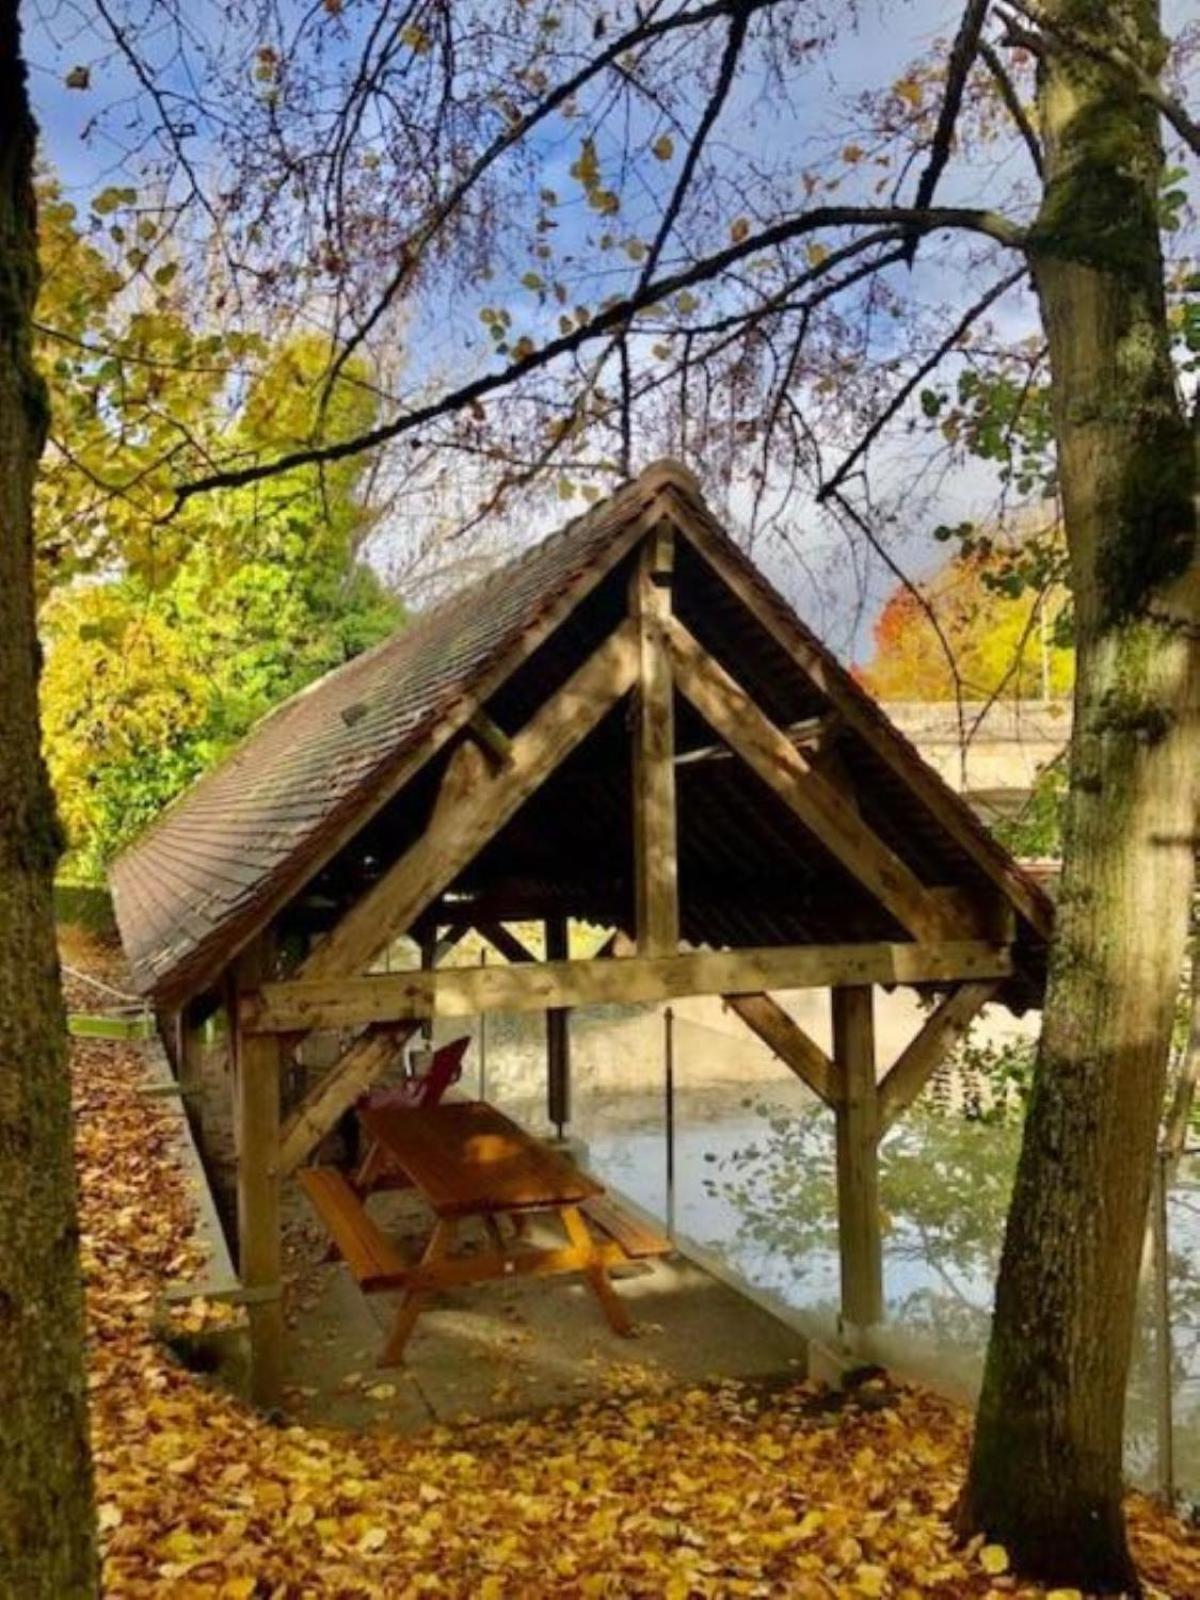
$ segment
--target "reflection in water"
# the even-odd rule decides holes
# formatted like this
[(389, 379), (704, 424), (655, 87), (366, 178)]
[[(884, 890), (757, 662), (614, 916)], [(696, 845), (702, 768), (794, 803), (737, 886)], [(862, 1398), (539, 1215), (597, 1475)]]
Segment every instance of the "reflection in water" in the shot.
[[(832, 1119), (797, 1085), (783, 1083), (765, 1092), (726, 1088), (684, 1092), (676, 1104), (676, 1225), (679, 1234), (721, 1254), (744, 1278), (804, 1311), (818, 1328), (833, 1328), (838, 1286)], [(884, 1140), (880, 1159), (887, 1317), (903, 1345), (926, 1356), (916, 1364), (954, 1386), (973, 1387), (981, 1369), (1004, 1223), (1019, 1141), (1018, 1127), (909, 1112)], [(1172, 1286), (1177, 1478), (1184, 1493), (1200, 1500), (1200, 1161), (1181, 1171), (1171, 1199)], [(595, 1094), (578, 1105), (575, 1131), (587, 1142), (590, 1163), (599, 1174), (661, 1218), (665, 1210), (664, 1108), (658, 1096)], [(1131, 1474), (1143, 1480), (1153, 1471), (1154, 1366), (1150, 1292), (1143, 1295), (1128, 1409), (1128, 1457)]]

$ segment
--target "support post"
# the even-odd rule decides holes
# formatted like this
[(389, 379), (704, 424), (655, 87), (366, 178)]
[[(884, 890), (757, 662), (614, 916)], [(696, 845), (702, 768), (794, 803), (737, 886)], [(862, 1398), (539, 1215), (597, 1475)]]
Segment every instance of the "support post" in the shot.
[(864, 985), (832, 989), (833, 1050), (839, 1091), (836, 1109), (836, 1149), (842, 1324), (848, 1342), (883, 1320), (883, 1287), (878, 1162), (879, 1123), (876, 1078), (872, 986)]
[(177, 1016), (175, 1061), (176, 1075), (185, 1103), (201, 1093), (202, 1069), (204, 1050), (203, 1026), (195, 1023), (190, 1006), (183, 1006)]
[[(570, 1012), (568, 1008), (557, 1007), (546, 1010), (547, 1067), (547, 1107), (549, 1120), (554, 1124), (558, 1138), (563, 1138), (570, 1119)], [(569, 958), (568, 922), (564, 916), (546, 918), (545, 929), (546, 958), (550, 960), (565, 960)]]
[(671, 588), (674, 550), (672, 530), (665, 526), (654, 531), (642, 545), (631, 582), (630, 611), (637, 626), (639, 662), (633, 765), (635, 906), (638, 952), (646, 956), (674, 955), (679, 949), (679, 929), (673, 673), (665, 632), (671, 613)]
[[(283, 1310), (282, 1299), (282, 1238), (280, 1200), (280, 1044), (275, 1037), (245, 1034), (235, 1023), (234, 1045), (237, 1146), (237, 1199), (239, 1272), (244, 1288), (268, 1296), (247, 1304), (250, 1345), (250, 1392), (253, 1403), (267, 1408), (279, 1404), (282, 1383)], [(236, 964), (235, 984), (238, 991), (255, 987), (269, 976), (269, 945), (262, 939), (249, 947)]]

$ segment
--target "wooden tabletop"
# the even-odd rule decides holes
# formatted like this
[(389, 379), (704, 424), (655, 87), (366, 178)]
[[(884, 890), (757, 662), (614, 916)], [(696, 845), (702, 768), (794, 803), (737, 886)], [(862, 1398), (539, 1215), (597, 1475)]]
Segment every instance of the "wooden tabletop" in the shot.
[(440, 1217), (550, 1208), (575, 1204), (604, 1192), (603, 1187), (485, 1102), (446, 1102), (430, 1108), (385, 1107), (362, 1110), (359, 1118), (369, 1138), (382, 1144)]

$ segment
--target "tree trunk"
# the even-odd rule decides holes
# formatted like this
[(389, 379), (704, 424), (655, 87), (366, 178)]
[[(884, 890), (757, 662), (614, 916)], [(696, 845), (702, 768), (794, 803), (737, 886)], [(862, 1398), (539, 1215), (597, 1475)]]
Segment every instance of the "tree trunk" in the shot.
[[(1053, 51), (1040, 64), (1039, 105), (1047, 165), (1045, 195), (1029, 248), (1051, 355), (1059, 468), (1075, 596), (1077, 677), (1063, 871), (1039, 1058), (1005, 1242), (970, 1473), (961, 1508), (962, 1525), (1004, 1543), (1018, 1568), (1041, 1579), (1103, 1593), (1136, 1591), (1121, 1508), (1123, 1418), (1141, 1252), (1192, 886), (1198, 762), (1196, 634), (1196, 453), (1170, 364), (1157, 210), (1162, 155), (1156, 121), (1119, 74), (1094, 59)], [(1165, 52), (1151, 0), (1124, 0), (1099, 9), (1092, 0), (1055, 0), (1044, 9), (1062, 23), (1092, 32), (1104, 27), (1156, 74)]]
[(83, 1355), (83, 1321), (64, 1020), (56, 956), (51, 883), (59, 846), (52, 801), (40, 752), (33, 569), (32, 490), (46, 425), (46, 398), (31, 361), (31, 320), (38, 279), (32, 175), (35, 139), (21, 60), (17, 0), (0, 0), (0, 1441), (0, 1598), (71, 1600), (97, 1592)]

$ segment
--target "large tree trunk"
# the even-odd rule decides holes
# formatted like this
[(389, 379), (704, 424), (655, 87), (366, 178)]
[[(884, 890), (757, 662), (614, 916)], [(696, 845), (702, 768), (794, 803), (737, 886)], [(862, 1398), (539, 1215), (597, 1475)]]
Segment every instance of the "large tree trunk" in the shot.
[[(1077, 680), (1063, 871), (1041, 1046), (1003, 1254), (963, 1522), (1005, 1544), (1018, 1567), (1035, 1576), (1099, 1592), (1135, 1591), (1121, 1508), (1123, 1415), (1142, 1245), (1192, 887), (1198, 760), (1195, 576), (1196, 452), (1170, 365), (1157, 213), (1162, 157), (1156, 121), (1119, 74), (1093, 59), (1054, 52), (1042, 61), (1039, 96), (1048, 181), (1030, 252), (1051, 354), (1059, 464), (1075, 595)], [(1071, 26), (1108, 29), (1157, 73), (1164, 53), (1153, 0), (1123, 0), (1100, 9), (1090, 0), (1054, 0), (1044, 10)]]
[(58, 849), (52, 800), (39, 748), (31, 490), (45, 434), (46, 398), (31, 361), (31, 320), (38, 279), (32, 177), (35, 132), (28, 108), (15, 0), (0, 0), (0, 1596), (5, 1600), (74, 1600), (97, 1591), (84, 1375), (83, 1322), (64, 1021), (55, 946), (51, 883)]

